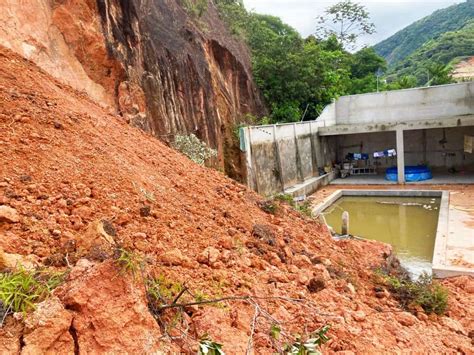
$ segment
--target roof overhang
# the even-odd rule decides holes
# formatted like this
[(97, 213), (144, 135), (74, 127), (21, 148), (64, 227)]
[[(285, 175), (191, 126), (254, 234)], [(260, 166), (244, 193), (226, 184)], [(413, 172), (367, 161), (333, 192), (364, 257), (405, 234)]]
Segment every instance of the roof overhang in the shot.
[(371, 133), (404, 130), (417, 130), (441, 128), (459, 127), (468, 126), (474, 126), (474, 115), (462, 115), (445, 118), (413, 121), (403, 121), (372, 123), (367, 123), (343, 125), (337, 125), (318, 128), (318, 135), (323, 136), (346, 135), (350, 134)]

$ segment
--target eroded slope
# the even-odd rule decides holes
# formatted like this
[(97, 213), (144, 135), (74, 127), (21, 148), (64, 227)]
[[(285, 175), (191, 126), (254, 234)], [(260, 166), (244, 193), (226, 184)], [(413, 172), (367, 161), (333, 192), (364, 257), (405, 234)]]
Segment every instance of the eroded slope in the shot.
[[(196, 351), (197, 339), (206, 333), (221, 343), (228, 354), (244, 354), (252, 336), (255, 353), (269, 354), (278, 349), (269, 334), (272, 322), (278, 322), (286, 334), (307, 333), (327, 324), (332, 325), (326, 350), (452, 352), (470, 352), (473, 317), (473, 283), (468, 277), (444, 281), (451, 291), (449, 312), (447, 317), (427, 316), (421, 311), (416, 317), (400, 309), (398, 303), (389, 295), (375, 296), (372, 270), (385, 262), (390, 249), (377, 243), (354, 241), (333, 242), (322, 226), (285, 206), (275, 215), (265, 213), (259, 206), (261, 197), (217, 172), (198, 166), (149, 135), (124, 123), (122, 119), (109, 114), (85, 96), (61, 84), (24, 59), (3, 48), (0, 52), (0, 204), (13, 208), (18, 214), (18, 223), (0, 222), (0, 246), (5, 253), (62, 270), (72, 268), (67, 280), (25, 323), (9, 317), (0, 334), (0, 348), (3, 353), (51, 351), (65, 353), (129, 351)], [(172, 327), (160, 327), (147, 311), (143, 279), (122, 274), (113, 261), (83, 248), (91, 243), (101, 244), (99, 235), (90, 232), (98, 220), (108, 220), (116, 231), (113, 242), (144, 257), (147, 274), (183, 284), (202, 299), (229, 296), (252, 296), (252, 301), (228, 301), (219, 306), (190, 307)], [(172, 342), (166, 333), (179, 337)]]

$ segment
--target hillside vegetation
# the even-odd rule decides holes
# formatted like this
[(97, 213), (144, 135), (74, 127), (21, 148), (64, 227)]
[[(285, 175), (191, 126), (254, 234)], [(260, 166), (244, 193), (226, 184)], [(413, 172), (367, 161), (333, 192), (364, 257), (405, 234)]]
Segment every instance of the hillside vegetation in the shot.
[(447, 32), (457, 31), (465, 26), (470, 21), (474, 18), (474, 0), (466, 0), (468, 1), (436, 11), (432, 14), (414, 23), (387, 39), (377, 44), (374, 48), (378, 54), (386, 58), (390, 67), (394, 67), (431, 40), (435, 39)]
[(422, 85), (431, 80), (429, 76), (430, 72), (429, 68), (437, 64), (447, 65), (452, 66), (461, 60), (474, 55), (474, 19), (467, 23), (464, 27), (458, 30), (444, 33), (437, 38), (430, 40), (405, 59), (401, 61), (389, 71), (389, 77), (397, 77), (409, 75), (415, 76), (418, 83)]
[(244, 39), (251, 51), (252, 66), (255, 82), (261, 91), (270, 110), (270, 117), (258, 118), (250, 118), (248, 123), (291, 122), (316, 119), (324, 107), (339, 96), (377, 91), (376, 71), (385, 67), (385, 60), (376, 54), (372, 48), (364, 48), (356, 53), (349, 53), (335, 36), (319, 39), (313, 36), (304, 38), (293, 28), (277, 17), (248, 12), (240, 1), (232, 0), (218, 0), (216, 4), (222, 17), (234, 35)]

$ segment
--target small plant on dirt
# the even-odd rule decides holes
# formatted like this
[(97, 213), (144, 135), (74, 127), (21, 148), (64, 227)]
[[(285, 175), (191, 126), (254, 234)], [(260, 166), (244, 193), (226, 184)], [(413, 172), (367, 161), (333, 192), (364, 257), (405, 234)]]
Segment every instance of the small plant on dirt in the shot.
[(136, 254), (123, 248), (118, 248), (115, 253), (116, 257), (116, 261), (119, 266), (124, 273), (130, 273), (135, 276), (137, 272), (141, 269), (142, 261), (140, 257)]
[(408, 279), (404, 279), (384, 274), (379, 271), (379, 276), (381, 276), (383, 281), (405, 309), (411, 310), (417, 305), (422, 307), (424, 311), (428, 314), (434, 313), (440, 315), (444, 314), (447, 308), (448, 302), (448, 293), (447, 289), (435, 281), (433, 281), (431, 276), (425, 273), (424, 273), (415, 281)]
[(184, 287), (181, 283), (172, 281), (168, 279), (163, 275), (160, 275), (158, 278), (148, 279), (146, 283), (147, 287), (147, 291), (150, 307), (157, 311), (161, 306), (172, 303), (175, 298), (183, 291)]
[(274, 200), (286, 203), (293, 207), (295, 203), (293, 198), (292, 195), (288, 194), (278, 194), (274, 196)]
[(284, 349), (285, 353), (289, 355), (309, 355), (320, 354), (319, 350), (321, 345), (326, 343), (329, 339), (326, 334), (329, 330), (331, 326), (326, 325), (308, 336), (307, 340), (303, 340), (301, 337), (297, 337), (296, 341), (294, 343), (286, 345)]
[(259, 207), (265, 212), (269, 214), (276, 214), (278, 207), (276, 203), (274, 201), (270, 200), (267, 200), (260, 203), (259, 202)]
[(281, 331), (281, 327), (277, 324), (272, 324), (271, 328), (270, 329), (270, 337), (275, 340), (279, 340), (280, 338)]
[(9, 312), (25, 312), (35, 309), (35, 303), (45, 300), (52, 290), (61, 284), (64, 280), (65, 273), (49, 273), (45, 271), (29, 271), (20, 267), (17, 271), (0, 274), (0, 300), (5, 310)]
[(309, 217), (312, 217), (313, 215), (311, 207), (311, 202), (307, 200), (306, 200), (301, 203), (295, 203), (295, 207), (294, 208), (299, 212)]
[(177, 135), (173, 144), (173, 147), (185, 155), (190, 159), (196, 163), (200, 165), (204, 165), (207, 160), (213, 157), (217, 157), (217, 151), (209, 147), (203, 142), (193, 134), (187, 135)]
[(211, 340), (208, 335), (204, 335), (206, 336), (202, 337), (199, 343), (199, 347), (198, 354), (201, 355), (225, 355), (224, 351), (222, 349), (223, 345), (218, 343)]
[(300, 202), (296, 202), (292, 196), (288, 194), (279, 194), (275, 196), (274, 195), (274, 200), (286, 203), (292, 207), (294, 209), (304, 215), (310, 217), (314, 216), (312, 215), (311, 202), (307, 200)]

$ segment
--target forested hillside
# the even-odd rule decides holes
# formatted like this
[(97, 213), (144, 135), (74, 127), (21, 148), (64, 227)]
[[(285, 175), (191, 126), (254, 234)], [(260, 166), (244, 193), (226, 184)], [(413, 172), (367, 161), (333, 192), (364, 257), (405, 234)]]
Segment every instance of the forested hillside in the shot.
[(474, 19), (467, 23), (464, 27), (458, 30), (442, 34), (438, 38), (430, 40), (405, 59), (400, 62), (390, 70), (389, 77), (398, 77), (412, 75), (416, 77), (418, 83), (423, 84), (431, 80), (430, 75), (434, 67), (438, 66), (454, 65), (461, 60), (474, 55)]
[(457, 31), (465, 26), (468, 22), (474, 18), (474, 0), (467, 0), (467, 1), (447, 8), (436, 11), (431, 15), (424, 18), (418, 21), (398, 32), (394, 35), (378, 44), (374, 47), (377, 53), (386, 58), (390, 67), (394, 67), (413, 53), (429, 41), (434, 39), (447, 32)]

